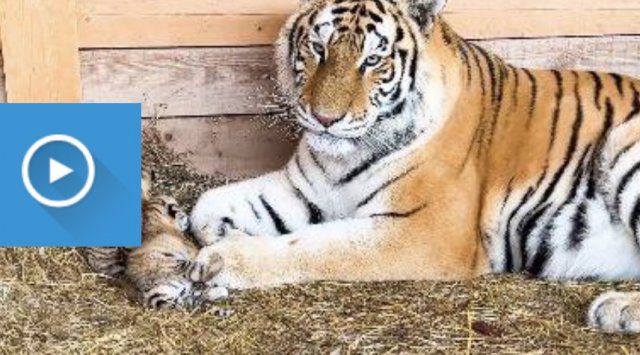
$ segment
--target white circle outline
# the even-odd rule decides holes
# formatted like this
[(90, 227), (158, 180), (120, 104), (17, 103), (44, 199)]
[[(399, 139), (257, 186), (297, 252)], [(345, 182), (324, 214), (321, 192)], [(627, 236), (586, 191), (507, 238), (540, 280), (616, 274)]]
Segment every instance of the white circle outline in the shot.
[[(22, 165), (22, 177), (24, 185), (31, 196), (40, 203), (46, 206), (54, 208), (62, 208), (69, 207), (77, 203), (85, 197), (91, 189), (95, 178), (95, 163), (91, 154), (85, 145), (78, 140), (70, 136), (61, 134), (47, 136), (40, 139), (30, 147), (25, 156)], [(88, 165), (88, 176), (84, 186), (76, 195), (69, 199), (65, 200), (53, 200), (46, 198), (39, 193), (33, 186), (29, 176), (29, 165), (35, 153), (45, 145), (54, 142), (63, 142), (72, 145), (80, 151), (84, 157)]]

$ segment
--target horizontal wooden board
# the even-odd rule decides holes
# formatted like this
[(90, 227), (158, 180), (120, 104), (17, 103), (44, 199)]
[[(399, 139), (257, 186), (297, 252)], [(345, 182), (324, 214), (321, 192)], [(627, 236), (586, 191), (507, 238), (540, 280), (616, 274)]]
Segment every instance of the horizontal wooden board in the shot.
[(174, 16), (132, 15), (125, 14), (121, 15), (81, 15), (78, 23), (80, 48), (113, 48), (211, 46), (242, 46), (273, 43), (287, 16), (283, 15), (178, 15)]
[[(97, 15), (164, 15), (187, 14), (288, 14), (294, 11), (298, 4), (299, 0), (273, 0), (267, 1), (245, 0), (205, 0), (135, 0), (79, 0), (79, 8), (81, 13)], [(558, 10), (570, 9), (575, 10), (598, 10), (640, 9), (640, 1), (634, 0), (615, 0), (603, 1), (581, 0), (539, 0), (533, 1), (511, 0), (451, 0), (447, 6), (447, 12), (457, 12), (475, 10)]]
[(498, 54), (511, 63), (518, 66), (545, 69), (555, 68), (562, 69), (591, 70), (610, 72), (615, 72), (633, 77), (640, 78), (640, 36), (613, 36), (586, 39), (578, 38), (536, 39), (522, 40), (513, 39), (484, 41), (476, 42), (488, 50)]
[[(201, 14), (179, 15), (133, 15), (129, 14), (107, 15), (80, 14), (78, 25), (80, 46), (84, 48), (161, 47), (190, 46), (225, 46), (270, 44), (274, 42), (287, 15), (278, 14), (270, 15), (219, 15)], [(454, 12), (445, 15), (453, 28), (466, 38), (480, 39), (497, 38), (520, 38), (562, 36), (583, 36), (625, 34), (640, 34), (640, 9), (614, 10), (576, 10), (572, 9), (520, 10), (495, 10), (489, 9)]]
[(640, 9), (640, 1), (636, 0), (612, 0), (604, 1), (582, 0), (537, 0), (533, 1), (513, 0), (485, 0), (481, 1), (475, 0), (449, 0), (445, 11), (450, 12), (454, 12), (474, 10), (562, 10), (566, 9), (579, 10), (621, 10), (625, 9), (629, 10), (633, 9), (636, 10)]
[(444, 16), (453, 28), (464, 37), (474, 39), (501, 38), (526, 38), (560, 36), (588, 36), (626, 34), (640, 34), (640, 10), (533, 10), (529, 11), (515, 10), (486, 10), (451, 13)]
[[(272, 0), (268, 1), (240, 0), (229, 1), (219, 0), (136, 0), (78, 0), (79, 11), (77, 16), (80, 46), (86, 48), (163, 47), (192, 46), (228, 46), (272, 44), (286, 16), (294, 11), (298, 0)], [(594, 2), (589, 0), (540, 0), (536, 1), (506, 0), (452, 0), (446, 10), (447, 18), (458, 31), (466, 37), (479, 39), (496, 38), (605, 35), (616, 34), (640, 34), (640, 0), (614, 0)]]
[(245, 0), (164, 0), (160, 1), (156, 0), (79, 0), (79, 10), (81, 13), (94, 15), (121, 15), (125, 14), (136, 15), (167, 15), (220, 14), (288, 14), (295, 10), (297, 4), (297, 0), (271, 0), (267, 1)]
[(198, 172), (211, 175), (221, 174), (230, 179), (238, 179), (253, 176), (278, 169), (284, 165), (293, 152), (296, 140), (290, 137), (291, 125), (276, 117), (271, 116), (257, 117), (245, 116), (243, 117), (233, 117), (145, 120), (144, 126), (153, 125), (159, 132), (163, 143), (170, 148), (184, 156), (188, 164)]
[[(271, 47), (242, 48), (143, 49), (139, 50), (91, 50), (81, 52), (84, 102), (143, 102), (144, 116), (202, 116), (232, 114), (260, 114), (281, 111), (280, 102), (274, 81), (273, 51)], [(640, 78), (640, 37), (626, 36), (615, 36), (599, 38), (570, 38), (491, 40), (478, 42), (483, 46), (499, 54), (515, 65), (539, 68), (570, 68), (614, 71)]]
[(148, 117), (177, 116), (199, 116), (229, 114), (256, 114), (278, 110), (275, 83), (273, 79), (272, 49), (265, 47), (252, 48), (204, 48), (161, 50), (94, 50), (81, 52), (84, 102), (143, 102), (143, 114)]

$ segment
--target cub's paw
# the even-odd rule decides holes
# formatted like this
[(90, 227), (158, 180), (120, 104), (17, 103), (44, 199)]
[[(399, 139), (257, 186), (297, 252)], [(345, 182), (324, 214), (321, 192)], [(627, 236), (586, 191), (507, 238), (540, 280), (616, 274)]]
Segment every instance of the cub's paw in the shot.
[(164, 215), (170, 218), (175, 222), (175, 226), (178, 230), (182, 232), (186, 232), (190, 227), (189, 218), (188, 214), (183, 210), (174, 198), (166, 196), (162, 196), (161, 200), (164, 206)]
[(640, 333), (640, 293), (608, 292), (598, 297), (591, 305), (588, 314), (588, 322), (591, 327), (607, 333), (618, 333), (633, 334)]
[(181, 232), (186, 232), (189, 230), (190, 226), (189, 217), (187, 213), (186, 213), (181, 209), (180, 209), (175, 212), (175, 225), (177, 229)]

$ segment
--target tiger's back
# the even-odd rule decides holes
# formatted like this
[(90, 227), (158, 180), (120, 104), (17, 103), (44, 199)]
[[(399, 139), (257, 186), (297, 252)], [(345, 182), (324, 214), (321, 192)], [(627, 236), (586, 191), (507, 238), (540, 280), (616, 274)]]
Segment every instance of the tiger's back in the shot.
[[(416, 155), (414, 161), (444, 161), (440, 189), (447, 190), (446, 183), (459, 190), (470, 181), (478, 188), (470, 190), (479, 195), (477, 229), (492, 273), (525, 271), (535, 276), (552, 279), (640, 280), (640, 80), (613, 73), (560, 70), (533, 70), (515, 67), (481, 48), (458, 37), (443, 20), (435, 28), (427, 50), (450, 68), (439, 68), (448, 92), (453, 94), (450, 113), (440, 132), (432, 139), (427, 150)], [(592, 325), (608, 331), (640, 332), (640, 306), (638, 294), (614, 294), (599, 297), (591, 308), (588, 319)], [(421, 184), (408, 182), (396, 191), (396, 195), (407, 195)], [(406, 198), (398, 206), (407, 204)]]
[[(525, 270), (533, 274), (553, 278), (574, 278), (591, 277), (608, 279), (640, 277), (637, 229), (638, 222), (637, 201), (628, 201), (638, 196), (637, 167), (640, 145), (640, 119), (640, 82), (632, 78), (607, 73), (549, 70), (531, 70), (514, 67), (473, 45), (459, 40), (455, 49), (464, 63), (470, 67), (465, 73), (466, 89), (476, 90), (477, 95), (466, 95), (460, 110), (473, 113), (477, 118), (468, 117), (474, 130), (463, 165), (474, 164), (484, 169), (481, 227), (487, 243), (492, 269), (496, 272), (509, 272)], [(610, 247), (610, 253), (601, 253)], [(557, 248), (561, 244), (567, 248)]]

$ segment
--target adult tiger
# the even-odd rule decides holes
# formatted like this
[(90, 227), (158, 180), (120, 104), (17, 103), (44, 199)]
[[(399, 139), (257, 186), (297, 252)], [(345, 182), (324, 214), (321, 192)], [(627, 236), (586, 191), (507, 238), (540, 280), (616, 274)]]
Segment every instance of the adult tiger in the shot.
[[(194, 233), (209, 252), (221, 254), (226, 266), (217, 277), (217, 283), (234, 288), (262, 287), (316, 280), (370, 280), (463, 279), (483, 274), (525, 271), (542, 278), (619, 280), (640, 278), (640, 81), (618, 75), (590, 72), (529, 70), (512, 66), (459, 36), (439, 17), (446, 0), (319, 0), (304, 3), (282, 31), (278, 47), (279, 80), (294, 105), (299, 123), (307, 130), (294, 156), (284, 169), (268, 175), (210, 191), (202, 196), (191, 216)], [(597, 299), (590, 312), (590, 324), (605, 331), (640, 332), (640, 295), (612, 293)], [(245, 231), (245, 236), (224, 237), (233, 228)]]

